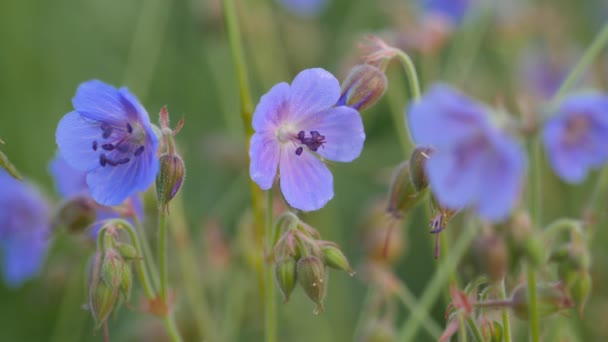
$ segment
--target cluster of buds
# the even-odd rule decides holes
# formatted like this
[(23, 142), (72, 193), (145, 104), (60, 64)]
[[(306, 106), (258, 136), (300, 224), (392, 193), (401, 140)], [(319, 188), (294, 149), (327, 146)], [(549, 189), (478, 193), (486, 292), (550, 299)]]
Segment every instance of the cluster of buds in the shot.
[(159, 210), (168, 210), (168, 204), (178, 192), (182, 185), (184, 180), (186, 171), (184, 161), (175, 151), (175, 145), (174, 136), (179, 133), (184, 123), (183, 117), (174, 129), (171, 129), (169, 125), (169, 114), (165, 106), (160, 111), (160, 118), (161, 132), (164, 146), (166, 147), (166, 151), (159, 158), (160, 167), (156, 177), (156, 192), (159, 205)]
[(274, 245), (273, 256), (275, 263), (275, 279), (286, 303), (297, 284), (301, 285), (307, 296), (317, 305), (313, 313), (317, 314), (324, 311), (323, 302), (326, 294), (328, 278), (327, 268), (331, 268), (346, 271), (352, 276), (354, 273), (347, 259), (336, 243), (329, 241), (321, 240), (319, 234), (316, 230), (300, 220), (292, 212), (286, 212), (278, 219), (277, 226), (283, 233)]
[(91, 312), (96, 323), (96, 328), (100, 328), (106, 321), (112, 312), (116, 311), (122, 303), (129, 304), (131, 291), (133, 283), (133, 276), (130, 262), (138, 257), (135, 249), (132, 245), (118, 241), (118, 232), (115, 226), (110, 223), (101, 228), (98, 238), (98, 249), (90, 260), (87, 274), (88, 294), (88, 302), (87, 307)]

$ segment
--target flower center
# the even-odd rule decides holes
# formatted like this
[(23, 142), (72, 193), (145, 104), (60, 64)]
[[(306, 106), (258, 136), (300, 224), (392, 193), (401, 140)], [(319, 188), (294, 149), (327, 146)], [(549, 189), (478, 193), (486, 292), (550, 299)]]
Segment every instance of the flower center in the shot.
[[(321, 135), (318, 131), (310, 131), (310, 137), (306, 137), (305, 131), (300, 131), (297, 136), (297, 138), (301, 144), (307, 146), (311, 150), (316, 152), (325, 142), (325, 136)], [(303, 151), (303, 147), (301, 146), (296, 149), (296, 153), (299, 157)]]
[(133, 158), (141, 155), (144, 151), (145, 132), (141, 126), (137, 125), (134, 128), (129, 122), (123, 127), (113, 126), (105, 122), (101, 122), (99, 126), (101, 130), (101, 139), (92, 141), (92, 148), (95, 153), (99, 152), (99, 163), (102, 167), (109, 166), (113, 167), (129, 163)]
[(578, 115), (569, 119), (566, 124), (565, 135), (564, 133), (563, 141), (566, 145), (570, 146), (574, 145), (579, 144), (584, 140), (586, 135), (590, 129), (591, 123), (589, 119), (586, 115)]

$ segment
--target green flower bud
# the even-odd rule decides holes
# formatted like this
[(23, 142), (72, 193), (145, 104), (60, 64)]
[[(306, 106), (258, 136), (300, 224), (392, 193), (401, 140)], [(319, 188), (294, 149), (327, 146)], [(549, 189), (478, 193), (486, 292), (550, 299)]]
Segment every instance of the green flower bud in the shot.
[(96, 220), (96, 212), (95, 203), (91, 198), (84, 196), (77, 196), (67, 201), (63, 202), (53, 218), (52, 224), (55, 229), (61, 227), (66, 227), (68, 232), (73, 233), (81, 233), (91, 225)]
[(157, 199), (163, 210), (164, 210), (170, 201), (177, 193), (181, 187), (185, 176), (185, 165), (181, 157), (175, 154), (162, 154), (159, 161), (160, 165), (160, 168), (156, 178), (156, 187)]
[(90, 308), (96, 323), (96, 328), (100, 328), (110, 315), (116, 303), (117, 296), (117, 292), (112, 289), (103, 281), (99, 281), (91, 290), (89, 301), (89, 308)]
[(578, 308), (579, 312), (582, 312), (589, 298), (592, 288), (592, 279), (590, 273), (587, 271), (571, 271), (565, 278), (566, 286), (573, 300), (576, 304)]
[(105, 256), (102, 263), (101, 268), (101, 274), (102, 280), (111, 288), (109, 289), (118, 290), (121, 285), (123, 278), (123, 272), (125, 268), (125, 263), (116, 250), (111, 248), (108, 248), (105, 253)]
[[(537, 285), (537, 308), (539, 317), (545, 317), (562, 311), (565, 309), (572, 308), (574, 304), (566, 292), (564, 286), (560, 283), (555, 283), (551, 284)], [(528, 299), (528, 288), (525, 284), (515, 289), (511, 298), (512, 308), (516, 316), (527, 321), (529, 312)]]
[(323, 260), (325, 265), (335, 269), (342, 270), (348, 272), (351, 276), (355, 274), (349, 263), (346, 257), (339, 248), (331, 244), (326, 244), (321, 246), (321, 250), (323, 255)]
[(430, 156), (433, 152), (433, 148), (423, 147), (416, 147), (412, 153), (409, 160), (409, 165), (410, 179), (416, 191), (422, 191), (428, 187), (428, 179), (426, 175), (425, 166), (426, 162)]
[(541, 266), (545, 257), (545, 247), (541, 237), (538, 234), (532, 233), (523, 241), (523, 248), (524, 254), (529, 263), (535, 267)]
[(383, 95), (387, 87), (387, 80), (385, 74), (377, 67), (367, 64), (363, 64), (353, 67), (341, 86), (342, 90), (338, 105), (345, 105), (353, 108), (357, 110), (362, 111), (370, 107), (378, 101)]
[(387, 212), (391, 214), (393, 217), (400, 218), (410, 209), (414, 207), (423, 197), (425, 192), (418, 192), (410, 179), (410, 173), (409, 162), (405, 161), (399, 165), (395, 171), (389, 188)]
[(315, 256), (307, 256), (301, 258), (297, 263), (297, 280), (309, 298), (317, 305), (314, 311), (313, 311), (315, 315), (324, 311), (323, 302), (326, 293), (327, 279), (327, 275), (323, 264), (320, 259)]
[(278, 261), (275, 265), (275, 279), (278, 286), (282, 294), (284, 299), (284, 303), (287, 303), (292, 292), (295, 287), (296, 282), (297, 278), (296, 265), (296, 260), (292, 257), (287, 257)]
[(122, 294), (124, 299), (127, 303), (130, 301), (131, 291), (133, 283), (133, 274), (131, 268), (128, 263), (123, 263), (122, 278), (120, 286), (120, 290)]
[(125, 243), (118, 243), (116, 247), (116, 249), (120, 255), (124, 260), (133, 260), (139, 257), (136, 250), (131, 244)]

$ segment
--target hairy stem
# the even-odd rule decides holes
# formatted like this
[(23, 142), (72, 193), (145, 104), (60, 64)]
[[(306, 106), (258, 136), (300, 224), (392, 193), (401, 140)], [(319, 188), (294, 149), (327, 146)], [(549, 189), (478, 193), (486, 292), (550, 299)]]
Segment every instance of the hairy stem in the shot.
[[(273, 342), (277, 341), (277, 331), (276, 304), (275, 287), (273, 283), (274, 274), (273, 273), (273, 262), (269, 257), (265, 263), (265, 342)], [(273, 224), (273, 210), (272, 189), (266, 190), (266, 223), (265, 227), (266, 239), (266, 255), (270, 256), (274, 247), (272, 244), (274, 239)]]

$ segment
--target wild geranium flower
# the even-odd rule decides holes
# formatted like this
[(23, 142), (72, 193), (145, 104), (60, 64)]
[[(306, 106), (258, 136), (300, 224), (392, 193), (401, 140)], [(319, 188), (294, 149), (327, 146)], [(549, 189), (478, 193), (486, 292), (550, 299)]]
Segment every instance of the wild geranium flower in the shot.
[(359, 156), (365, 139), (365, 135), (361, 118), (356, 110), (346, 106), (335, 106), (340, 96), (340, 83), (331, 73), (319, 68), (303, 70), (296, 76), (291, 85), (283, 82), (276, 85), (262, 97), (254, 112), (252, 123), (255, 133), (252, 137), (249, 153), (250, 159), (250, 177), (264, 190), (271, 189), (278, 167), (280, 178), (280, 187), (285, 198), (292, 207), (307, 211), (321, 209), (333, 196), (333, 176), (319, 157), (338, 162), (350, 162)]
[(35, 276), (39, 271), (43, 263), (47, 248), (50, 227), (49, 220), (49, 210), (46, 202), (39, 192), (28, 183), (16, 180), (5, 171), (0, 168), (0, 250), (2, 254), (2, 272), (5, 283), (11, 287), (16, 287)]
[(514, 205), (520, 189), (520, 183), (525, 170), (525, 158), (521, 147), (511, 138), (499, 130), (490, 123), (487, 109), (447, 85), (434, 85), (420, 100), (412, 105), (409, 112), (410, 129), (415, 142), (419, 145), (434, 147), (435, 151), (425, 165), (430, 185), (433, 193), (442, 206), (455, 210), (473, 206), (482, 218), (494, 221), (504, 219), (510, 212)]
[(555, 114), (545, 125), (543, 132), (543, 140), (550, 163), (556, 173), (565, 181), (571, 183), (578, 183), (584, 180), (589, 170), (604, 165), (608, 160), (608, 95), (597, 93), (582, 93), (567, 97), (562, 103)]
[[(75, 169), (67, 163), (65, 159), (58, 153), (49, 165), (49, 170), (55, 182), (55, 187), (60, 196), (65, 200), (68, 200), (80, 196), (88, 200), (90, 197), (89, 187), (86, 183), (86, 173)], [(98, 232), (102, 225), (103, 220), (122, 217), (120, 212), (114, 208), (100, 205), (94, 206), (96, 214), (95, 217), (96, 222), (89, 228), (91, 238), (96, 238)], [(143, 218), (143, 206), (137, 193), (129, 197), (131, 207), (137, 217)]]
[(462, 22), (471, 6), (470, 0), (422, 0), (421, 3), (425, 15), (440, 17), (453, 25), (457, 25)]
[(59, 123), (56, 133), (56, 140), (61, 154), (68, 164), (75, 169), (86, 173), (86, 179), (92, 198), (100, 204), (110, 206), (120, 204), (136, 191), (145, 191), (153, 182), (158, 169), (158, 159), (156, 155), (158, 144), (158, 139), (151, 126), (148, 114), (136, 98), (125, 88), (117, 89), (98, 80), (94, 80), (81, 83), (72, 102), (75, 110), (65, 115)]

